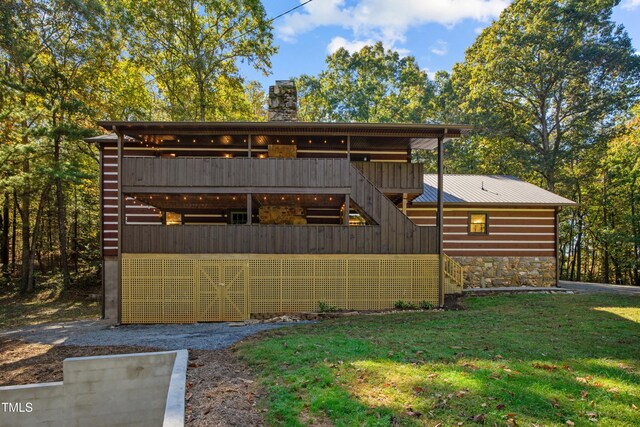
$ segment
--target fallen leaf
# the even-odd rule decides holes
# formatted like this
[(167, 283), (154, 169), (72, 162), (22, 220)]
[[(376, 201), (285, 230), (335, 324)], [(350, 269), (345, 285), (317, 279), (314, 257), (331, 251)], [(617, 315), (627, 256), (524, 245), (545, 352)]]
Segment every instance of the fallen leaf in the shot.
[(556, 398), (552, 398), (550, 402), (553, 407), (555, 408), (559, 408), (560, 406), (557, 399)]
[(552, 365), (544, 364), (537, 362), (536, 362), (532, 364), (533, 367), (537, 369), (542, 369), (548, 371), (554, 371), (558, 369), (559, 368), (555, 365)]
[(496, 404), (496, 409), (499, 410), (503, 409), (504, 407), (505, 409), (505, 405), (501, 403), (497, 405)]
[(472, 418), (473, 421), (480, 424), (485, 424), (486, 414), (482, 413), (477, 415)]
[(432, 379), (438, 376), (438, 374), (436, 373), (432, 373), (428, 375), (427, 378)]
[(588, 392), (585, 390), (584, 389), (581, 393), (581, 400), (586, 400), (587, 395), (588, 397)]
[(573, 421), (569, 420), (567, 420), (565, 424), (568, 426), (572, 427), (576, 425), (575, 424)]
[(459, 391), (458, 391), (455, 395), (460, 398), (465, 396), (467, 394), (468, 390), (461, 390)]
[(634, 404), (632, 404), (631, 407), (633, 410), (638, 410), (638, 407)]
[(409, 408), (406, 412), (407, 415), (409, 416), (418, 418), (422, 416), (423, 414), (419, 412), (411, 410), (413, 409), (411, 408)]

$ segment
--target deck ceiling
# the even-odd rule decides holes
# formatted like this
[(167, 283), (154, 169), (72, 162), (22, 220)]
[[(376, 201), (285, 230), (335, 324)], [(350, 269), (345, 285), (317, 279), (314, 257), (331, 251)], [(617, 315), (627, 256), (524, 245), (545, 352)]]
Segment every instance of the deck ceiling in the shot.
[[(230, 209), (244, 210), (247, 206), (246, 194), (190, 194), (186, 195), (166, 194), (129, 194), (136, 202), (155, 207), (163, 211), (190, 213), (206, 212), (211, 210)], [(344, 201), (344, 195), (316, 195), (276, 194), (253, 194), (253, 207), (258, 208), (263, 205), (276, 206), (297, 206), (307, 208), (331, 208), (340, 209)]]
[(211, 144), (241, 147), (247, 147), (247, 136), (252, 134), (252, 144), (256, 146), (280, 143), (303, 145), (308, 144), (325, 145), (329, 148), (345, 147), (347, 137), (351, 138), (352, 149), (382, 148), (397, 149), (434, 149), (438, 138), (453, 139), (460, 137), (472, 127), (465, 125), (399, 124), (373, 123), (328, 123), (306, 122), (145, 122), (101, 121), (97, 123), (107, 130), (123, 135), (127, 145), (146, 144), (160, 144), (168, 148), (187, 145), (198, 146)]

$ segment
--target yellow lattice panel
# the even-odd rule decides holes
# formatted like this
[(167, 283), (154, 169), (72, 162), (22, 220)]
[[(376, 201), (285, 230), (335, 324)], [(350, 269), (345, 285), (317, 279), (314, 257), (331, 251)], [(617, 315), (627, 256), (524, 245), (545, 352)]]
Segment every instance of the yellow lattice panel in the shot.
[(232, 255), (206, 254), (188, 255), (150, 254), (124, 254), (122, 264), (122, 323), (183, 323), (201, 321), (225, 321), (246, 319), (252, 314), (316, 311), (321, 301), (342, 309), (373, 310), (392, 308), (397, 300), (417, 304), (424, 300), (435, 305), (438, 301), (438, 257), (434, 255)]

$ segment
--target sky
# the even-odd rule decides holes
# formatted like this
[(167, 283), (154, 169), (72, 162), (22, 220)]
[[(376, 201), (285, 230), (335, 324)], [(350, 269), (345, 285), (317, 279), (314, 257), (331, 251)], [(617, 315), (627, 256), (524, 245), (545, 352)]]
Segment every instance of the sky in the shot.
[[(249, 80), (258, 80), (265, 90), (277, 80), (281, 80), (305, 74), (315, 75), (324, 69), (326, 56), (343, 46), (350, 51), (358, 50), (364, 45), (382, 41), (386, 48), (393, 49), (404, 55), (411, 55), (415, 57), (420, 67), (430, 75), (439, 70), (451, 71), (454, 64), (463, 60), (465, 49), (472, 45), (480, 31), (491, 24), (511, 1), (505, 0), (314, 0), (306, 5), (274, 21), (274, 42), (280, 49), (272, 58), (272, 74), (265, 76), (246, 65), (241, 66), (241, 73)], [(623, 0), (614, 10), (613, 19), (625, 27), (631, 38), (635, 49), (640, 53), (640, 0)], [(268, 16), (274, 17), (304, 2), (304, 0), (263, 0)]]

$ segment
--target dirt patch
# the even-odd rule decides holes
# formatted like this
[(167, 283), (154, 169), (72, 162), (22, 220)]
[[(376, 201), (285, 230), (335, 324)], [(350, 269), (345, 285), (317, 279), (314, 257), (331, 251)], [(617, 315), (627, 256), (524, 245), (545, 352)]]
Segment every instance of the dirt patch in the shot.
[[(256, 403), (261, 391), (248, 367), (239, 358), (232, 350), (191, 350), (189, 354), (189, 362), (187, 374), (186, 413), (186, 424), (190, 426), (259, 426), (264, 425), (261, 412)], [(28, 343), (16, 340), (0, 340), (0, 386), (60, 381), (63, 379), (63, 362), (64, 358), (116, 354), (159, 351), (153, 348), (137, 346), (95, 346), (91, 347), (69, 346)]]
[(55, 346), (46, 344), (28, 343), (15, 340), (0, 340), (0, 386), (60, 381), (63, 379), (63, 360), (70, 357), (80, 357), (102, 355), (130, 353), (158, 351), (152, 348), (131, 346), (97, 347)]
[(249, 367), (240, 360), (237, 354), (230, 350), (208, 351), (189, 351), (189, 368), (187, 373), (186, 420), (188, 426), (264, 426), (262, 415), (257, 403), (262, 391), (255, 381), (254, 376)]

